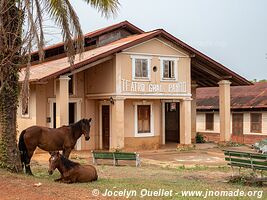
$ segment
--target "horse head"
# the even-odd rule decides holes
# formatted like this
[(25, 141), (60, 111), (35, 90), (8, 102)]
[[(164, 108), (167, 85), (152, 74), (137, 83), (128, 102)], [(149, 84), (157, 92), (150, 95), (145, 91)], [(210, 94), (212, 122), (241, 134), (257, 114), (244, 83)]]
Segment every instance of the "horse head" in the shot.
[(60, 160), (60, 156), (61, 156), (59, 152), (54, 152), (50, 153), (51, 157), (49, 159), (49, 168), (48, 172), (51, 176), (52, 175), (54, 171), (59, 165)]
[(90, 138), (89, 134), (90, 132), (91, 123), (92, 119), (91, 118), (89, 119), (83, 119), (82, 122), (82, 133), (84, 136), (86, 141), (88, 141)]

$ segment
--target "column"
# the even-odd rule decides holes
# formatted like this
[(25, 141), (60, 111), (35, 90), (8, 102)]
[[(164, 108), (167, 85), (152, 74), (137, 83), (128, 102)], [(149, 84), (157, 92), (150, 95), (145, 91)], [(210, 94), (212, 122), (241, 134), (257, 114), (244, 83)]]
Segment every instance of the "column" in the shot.
[(191, 98), (189, 99), (184, 99), (184, 100), (180, 102), (180, 144), (186, 144), (184, 145), (191, 144)]
[(218, 83), (219, 85), (219, 106), (220, 124), (220, 141), (224, 142), (226, 141), (230, 141), (231, 137), (230, 132), (230, 86), (231, 82), (227, 80), (223, 80)]
[(36, 114), (37, 112), (36, 119), (36, 124), (40, 126), (46, 126), (47, 124), (46, 120), (47, 114), (47, 101), (44, 99), (47, 99), (46, 94), (46, 89), (47, 85), (45, 84), (36, 84)]
[(116, 98), (114, 101), (114, 104), (111, 104), (111, 113), (112, 111), (111, 118), (111, 135), (110, 133), (111, 140), (110, 149), (123, 149), (124, 147), (124, 99), (120, 98)]
[(196, 107), (197, 109), (196, 102), (196, 93), (197, 85), (196, 83), (192, 83), (191, 86), (192, 101), (191, 102), (191, 129), (192, 133), (191, 136), (192, 138), (192, 142), (195, 142), (196, 135), (197, 131), (197, 122), (196, 117), (197, 119), (197, 114)]
[(56, 126), (58, 127), (69, 124), (69, 82), (70, 78), (67, 76), (60, 76), (59, 80), (57, 81), (56, 94)]

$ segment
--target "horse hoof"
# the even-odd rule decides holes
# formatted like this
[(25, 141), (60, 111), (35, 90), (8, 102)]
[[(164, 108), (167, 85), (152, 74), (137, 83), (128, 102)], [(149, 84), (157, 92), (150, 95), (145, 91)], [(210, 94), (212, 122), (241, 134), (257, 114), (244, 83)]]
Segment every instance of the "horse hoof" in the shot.
[(26, 175), (30, 176), (34, 176), (32, 172), (26, 172)]

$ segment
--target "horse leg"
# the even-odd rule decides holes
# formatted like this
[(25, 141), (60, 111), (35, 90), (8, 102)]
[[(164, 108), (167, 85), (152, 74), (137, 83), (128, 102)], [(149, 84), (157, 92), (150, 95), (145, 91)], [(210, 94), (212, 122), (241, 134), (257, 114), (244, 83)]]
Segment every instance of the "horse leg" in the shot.
[(69, 156), (71, 152), (72, 149), (70, 148), (64, 148), (63, 151), (63, 156), (67, 158), (69, 158)]
[(62, 181), (63, 177), (53, 180), (56, 182), (58, 182)]
[(30, 162), (33, 155), (34, 151), (36, 148), (36, 147), (33, 149), (28, 149), (28, 154), (27, 158), (25, 162), (25, 168), (26, 174), (30, 175), (34, 175), (33, 174), (30, 167)]

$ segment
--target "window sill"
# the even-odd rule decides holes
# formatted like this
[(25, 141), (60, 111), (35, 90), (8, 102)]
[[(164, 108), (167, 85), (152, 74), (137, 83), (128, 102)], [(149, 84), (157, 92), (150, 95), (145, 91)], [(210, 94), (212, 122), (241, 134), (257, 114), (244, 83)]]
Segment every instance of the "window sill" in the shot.
[(154, 133), (135, 133), (135, 137), (154, 137)]
[(159, 81), (166, 82), (173, 82), (178, 80), (175, 78), (161, 78), (161, 80)]
[(150, 78), (134, 78), (131, 80), (135, 81), (142, 82), (150, 82), (151, 81)]
[(21, 118), (24, 119), (30, 119), (30, 116), (28, 115), (21, 115)]

